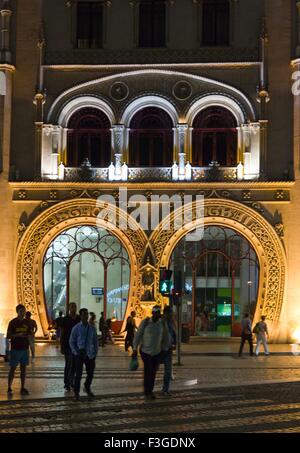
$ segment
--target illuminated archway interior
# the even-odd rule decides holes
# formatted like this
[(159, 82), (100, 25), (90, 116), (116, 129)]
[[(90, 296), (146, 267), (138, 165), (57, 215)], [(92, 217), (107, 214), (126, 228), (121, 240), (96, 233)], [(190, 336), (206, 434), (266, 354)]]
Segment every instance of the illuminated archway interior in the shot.
[(57, 236), (50, 244), (45, 254), (43, 264), (43, 274), (45, 301), (49, 321), (56, 318), (61, 310), (65, 314), (69, 302), (76, 302), (78, 309), (85, 307), (91, 312), (96, 313), (98, 321), (102, 310), (106, 318), (115, 319), (121, 324), (125, 315), (128, 299), (130, 276), (130, 266), (127, 252), (118, 238), (105, 229), (87, 225), (67, 229)]

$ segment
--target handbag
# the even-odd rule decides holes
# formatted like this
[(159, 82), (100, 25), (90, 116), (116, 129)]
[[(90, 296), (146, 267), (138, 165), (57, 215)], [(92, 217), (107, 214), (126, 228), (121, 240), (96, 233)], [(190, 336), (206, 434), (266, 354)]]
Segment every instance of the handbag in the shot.
[(130, 360), (129, 367), (129, 371), (136, 371), (138, 369), (139, 365), (139, 364), (137, 356), (132, 356)]

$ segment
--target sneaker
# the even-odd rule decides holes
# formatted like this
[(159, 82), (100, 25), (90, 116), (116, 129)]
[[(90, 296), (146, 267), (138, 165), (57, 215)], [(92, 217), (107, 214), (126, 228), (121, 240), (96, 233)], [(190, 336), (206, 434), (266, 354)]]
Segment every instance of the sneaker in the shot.
[(11, 396), (13, 393), (11, 388), (8, 388), (7, 392), (8, 396)]
[(21, 392), (20, 390), (21, 395), (29, 395), (29, 391), (25, 388), (21, 388)]
[(161, 393), (163, 397), (172, 397), (172, 394), (168, 391), (162, 391), (162, 393)]
[(32, 363), (36, 362), (35, 361), (35, 357), (32, 357), (31, 360)]
[(154, 393), (150, 394), (148, 394), (144, 396), (144, 397), (146, 401), (150, 401), (156, 399), (156, 397)]
[(67, 385), (65, 385), (64, 388), (66, 392), (71, 392), (71, 387)]

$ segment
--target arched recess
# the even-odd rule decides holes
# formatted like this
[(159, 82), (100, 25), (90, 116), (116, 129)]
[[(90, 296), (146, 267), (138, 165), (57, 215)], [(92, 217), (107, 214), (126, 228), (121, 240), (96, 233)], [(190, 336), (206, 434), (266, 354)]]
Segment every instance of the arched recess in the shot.
[(282, 308), (284, 301), (287, 274), (286, 255), (283, 245), (275, 230), (262, 216), (252, 209), (235, 201), (219, 199), (204, 200), (204, 218), (196, 218), (196, 201), (184, 208), (191, 211), (192, 220), (175, 230), (176, 221), (182, 217), (182, 208), (178, 209), (167, 218), (163, 220), (156, 230), (152, 233), (150, 240), (153, 246), (158, 267), (167, 267), (173, 250), (182, 237), (202, 225), (219, 225), (226, 226), (238, 232), (248, 240), (254, 249), (258, 257), (260, 270), (258, 294), (258, 301), (254, 319), (255, 323), (262, 314), (266, 315), (270, 327), (271, 337), (275, 338)]
[[(141, 282), (139, 269), (142, 264), (142, 258), (148, 242), (145, 233), (139, 227), (132, 218), (129, 218), (125, 211), (109, 203), (104, 207), (97, 205), (97, 200), (83, 198), (59, 203), (39, 215), (28, 227), (21, 239), (17, 249), (16, 274), (17, 303), (23, 303), (30, 312), (36, 317), (41, 332), (45, 335), (48, 328), (43, 287), (43, 259), (50, 242), (63, 231), (73, 226), (84, 225), (97, 225), (111, 231), (121, 242), (126, 249), (130, 259), (130, 287), (128, 299), (130, 302), (127, 306), (125, 317), (134, 308), (143, 317), (143, 310), (139, 305)], [(109, 217), (110, 213), (116, 216), (116, 225), (98, 217), (103, 208)], [(118, 226), (129, 224), (127, 229)]]
[(124, 111), (121, 119), (120, 123), (125, 125), (128, 129), (130, 127), (130, 123), (135, 114), (141, 110), (147, 107), (155, 107), (160, 108), (167, 112), (171, 118), (173, 122), (173, 126), (175, 127), (179, 121), (179, 116), (174, 106), (171, 102), (160, 96), (149, 95), (143, 96), (136, 99), (129, 104)]
[(234, 116), (238, 125), (240, 125), (254, 120), (253, 110), (252, 112), (249, 108), (249, 112), (244, 112), (239, 104), (233, 99), (225, 95), (212, 94), (202, 97), (192, 104), (186, 115), (186, 122), (191, 128), (196, 115), (204, 109), (214, 106), (222, 107), (229, 110)]
[[(68, 123), (72, 115), (79, 110), (83, 108), (95, 108), (100, 110), (106, 114), (110, 121), (111, 125), (115, 124), (115, 115), (111, 107), (105, 102), (101, 99), (95, 96), (79, 96), (66, 103), (60, 112), (57, 122), (59, 126), (66, 128), (68, 127)], [(49, 115), (49, 122), (50, 120), (54, 121), (54, 119), (50, 119), (51, 114), (50, 110)]]

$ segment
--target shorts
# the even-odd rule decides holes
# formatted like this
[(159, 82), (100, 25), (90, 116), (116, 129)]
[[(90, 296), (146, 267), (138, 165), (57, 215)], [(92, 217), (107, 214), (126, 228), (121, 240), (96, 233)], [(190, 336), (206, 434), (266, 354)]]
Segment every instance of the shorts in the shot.
[(15, 367), (19, 365), (25, 365), (25, 366), (29, 365), (29, 353), (28, 349), (22, 350), (14, 350), (14, 349), (10, 351), (10, 362), (9, 360), (10, 366)]

